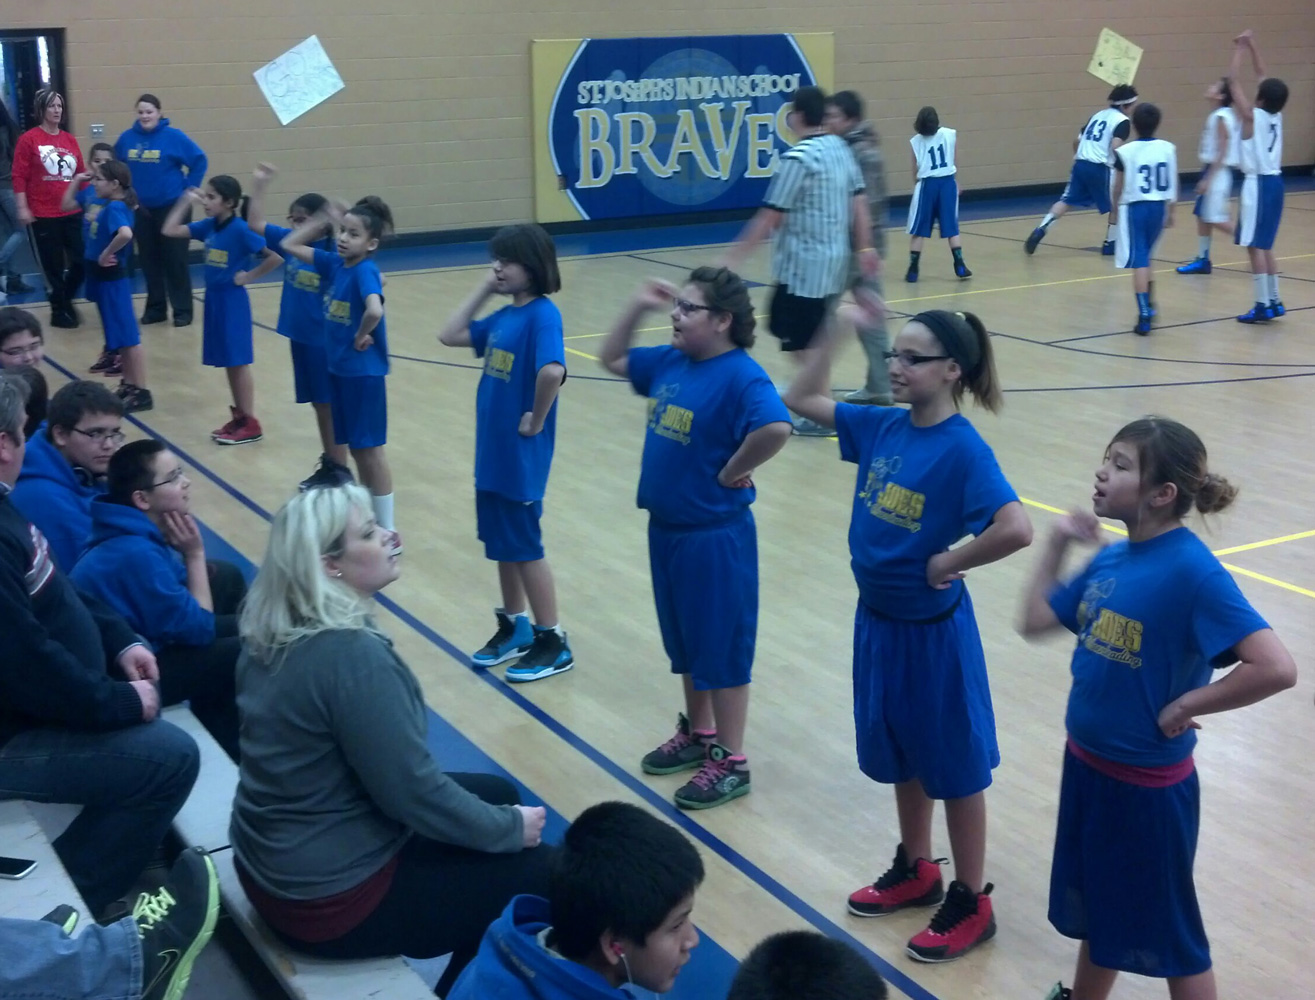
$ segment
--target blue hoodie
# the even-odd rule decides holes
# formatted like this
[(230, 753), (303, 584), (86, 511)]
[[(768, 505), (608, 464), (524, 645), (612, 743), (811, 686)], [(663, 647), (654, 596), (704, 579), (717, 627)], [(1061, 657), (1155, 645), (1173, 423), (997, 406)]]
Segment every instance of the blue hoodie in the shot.
[(133, 188), (141, 205), (147, 208), (171, 207), (188, 187), (200, 187), (208, 166), (207, 157), (198, 145), (182, 131), (171, 127), (169, 118), (161, 118), (155, 128), (148, 132), (137, 122), (121, 134), (115, 144), (115, 157), (130, 167)]
[(88, 544), (69, 576), (78, 588), (110, 606), (157, 650), (168, 645), (206, 646), (215, 641), (215, 615), (201, 606), (188, 590), (186, 568), (181, 558), (146, 514), (101, 496), (91, 504), (92, 531)]
[(67, 573), (73, 566), (91, 534), (90, 506), (93, 499), (104, 492), (103, 485), (94, 481), (87, 471), (73, 467), (49, 438), (48, 425), (43, 422), (28, 441), (22, 469), (11, 495), (12, 502), (24, 516), (40, 530), (47, 540), (56, 564)]
[(448, 994), (448, 1000), (634, 1000), (633, 995), (623, 988), (613, 987), (595, 971), (550, 952), (542, 942), (550, 925), (548, 900), (536, 896), (520, 895), (513, 898), (499, 918), (490, 925), (483, 938), (476, 956), (462, 973)]

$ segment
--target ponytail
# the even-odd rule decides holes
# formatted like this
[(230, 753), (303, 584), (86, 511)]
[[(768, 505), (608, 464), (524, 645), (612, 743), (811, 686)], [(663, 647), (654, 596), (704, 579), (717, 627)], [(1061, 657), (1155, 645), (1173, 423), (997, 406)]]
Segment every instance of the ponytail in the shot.
[(1148, 416), (1129, 423), (1116, 434), (1111, 443), (1124, 443), (1137, 449), (1142, 489), (1152, 489), (1167, 483), (1175, 484), (1177, 494), (1172, 514), (1178, 518), (1185, 517), (1193, 508), (1202, 514), (1215, 514), (1227, 509), (1235, 500), (1239, 492), (1238, 488), (1223, 477), (1208, 470), (1206, 448), (1198, 435), (1181, 423), (1164, 417)]
[(993, 413), (1001, 409), (1004, 401), (995, 364), (992, 344), (989, 333), (980, 318), (971, 312), (952, 312), (944, 310), (929, 310), (916, 315), (910, 320), (924, 326), (935, 336), (947, 353), (960, 366), (961, 374), (953, 389), (954, 403), (959, 406), (965, 389), (970, 393), (978, 404)]
[(111, 160), (101, 165), (100, 169), (101, 175), (105, 180), (114, 182), (118, 184), (123, 195), (122, 200), (129, 209), (135, 210), (138, 206), (138, 199), (132, 186), (130, 169), (123, 162), (116, 160)]

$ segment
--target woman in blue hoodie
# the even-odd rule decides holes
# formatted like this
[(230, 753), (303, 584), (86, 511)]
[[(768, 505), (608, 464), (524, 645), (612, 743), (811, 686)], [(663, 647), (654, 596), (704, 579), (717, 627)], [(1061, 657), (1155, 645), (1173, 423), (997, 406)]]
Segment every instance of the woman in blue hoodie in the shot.
[(119, 136), (114, 146), (116, 159), (128, 164), (139, 203), (134, 230), (147, 287), (147, 298), (141, 324), (163, 323), (167, 317), (166, 294), (174, 316), (174, 327), (188, 326), (193, 320), (193, 302), (188, 263), (188, 239), (164, 237), (161, 230), (170, 209), (188, 187), (200, 187), (209, 164), (205, 152), (188, 136), (161, 116), (161, 101), (153, 94), (142, 94), (136, 105), (137, 122)]
[(190, 481), (179, 458), (157, 439), (144, 439), (124, 445), (109, 462), (107, 492), (91, 503), (92, 536), (70, 575), (77, 587), (113, 608), (153, 648), (159, 664), (161, 701), (165, 706), (189, 700), (193, 711), (229, 755), (237, 760), (238, 746), (235, 670), (240, 651), (236, 614), (246, 589), (241, 573), (234, 565), (207, 561), (203, 540), (190, 511)]

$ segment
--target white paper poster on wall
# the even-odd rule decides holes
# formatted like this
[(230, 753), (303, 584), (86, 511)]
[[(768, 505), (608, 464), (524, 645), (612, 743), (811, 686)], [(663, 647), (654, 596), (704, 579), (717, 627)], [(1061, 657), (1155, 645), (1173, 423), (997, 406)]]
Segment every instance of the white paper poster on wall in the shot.
[(344, 88), (344, 84), (317, 37), (313, 35), (253, 73), (258, 86), (283, 126), (288, 124)]

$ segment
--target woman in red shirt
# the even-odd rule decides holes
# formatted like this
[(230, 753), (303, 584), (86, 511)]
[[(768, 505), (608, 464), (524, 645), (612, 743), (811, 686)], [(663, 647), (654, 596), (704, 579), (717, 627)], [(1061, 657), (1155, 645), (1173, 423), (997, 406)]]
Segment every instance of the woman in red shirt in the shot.
[(64, 111), (64, 97), (50, 88), (37, 91), (34, 104), (38, 125), (24, 133), (19, 139), (14, 153), (13, 186), (20, 223), (31, 226), (41, 263), (50, 288), (51, 326), (69, 328), (78, 326), (80, 321), (71, 301), (84, 276), (80, 208), (68, 213), (61, 209), (64, 192), (84, 169), (82, 156), (76, 138), (61, 128)]

